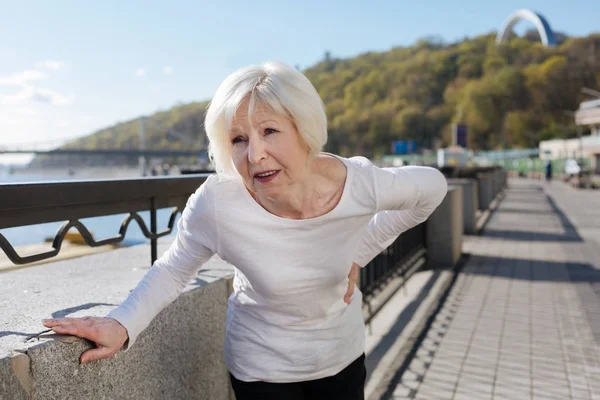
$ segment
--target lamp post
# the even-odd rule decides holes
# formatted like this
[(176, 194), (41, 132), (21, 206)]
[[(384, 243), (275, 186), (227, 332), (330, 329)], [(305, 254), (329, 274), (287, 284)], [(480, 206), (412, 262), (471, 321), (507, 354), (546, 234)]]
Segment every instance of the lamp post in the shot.
[(145, 132), (144, 117), (142, 116), (139, 121), (140, 121), (139, 140), (140, 138), (140, 149), (141, 153), (138, 159), (138, 164), (140, 168), (142, 176), (147, 176), (147, 160), (145, 154), (146, 147)]

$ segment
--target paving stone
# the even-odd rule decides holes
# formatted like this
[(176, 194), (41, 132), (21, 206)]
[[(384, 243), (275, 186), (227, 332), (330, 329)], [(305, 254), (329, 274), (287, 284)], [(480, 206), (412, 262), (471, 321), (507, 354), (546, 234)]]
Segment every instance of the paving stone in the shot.
[(454, 395), (454, 388), (447, 389), (447, 390), (435, 388), (423, 387), (419, 389), (419, 397), (432, 398), (441, 400), (446, 399), (451, 400)]
[(592, 398), (592, 396), (589, 391), (571, 391), (571, 398), (574, 400), (591, 400)]
[(600, 398), (600, 227), (600, 214), (594, 211), (600, 202), (600, 191), (577, 191), (557, 181), (548, 186), (542, 182), (516, 179), (510, 181), (505, 197), (487, 223), (485, 232), (480, 236), (465, 236), (463, 249), (471, 255), (416, 355), (430, 362), (429, 368), (417, 369), (422, 376), (422, 385), (409, 374), (414, 387), (413, 398), (447, 398), (449, 389), (455, 389), (454, 399), (537, 399), (556, 400)]
[(423, 381), (419, 389), (428, 388), (432, 388), (449, 391), (453, 391), (458, 382), (458, 377), (454, 378), (456, 379), (450, 380), (444, 380), (434, 379), (428, 378)]
[(413, 389), (400, 385), (398, 385), (395, 389), (393, 393), (393, 396), (402, 396), (408, 398), (412, 396), (414, 397), (414, 393), (415, 393)]

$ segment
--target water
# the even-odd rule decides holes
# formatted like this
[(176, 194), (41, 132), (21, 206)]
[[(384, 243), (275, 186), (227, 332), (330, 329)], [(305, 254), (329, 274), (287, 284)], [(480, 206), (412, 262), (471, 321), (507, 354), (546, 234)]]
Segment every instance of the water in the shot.
[[(0, 229), (0, 234), (4, 235), (12, 246), (16, 247), (31, 244), (39, 244), (49, 238), (53, 238), (63, 222), (59, 222), (31, 225), (5, 229)], [(117, 236), (122, 222), (129, 214), (117, 214), (112, 216), (85, 218), (80, 220), (83, 224), (92, 234), (96, 240)], [(12, 175), (4, 174), (0, 170), (0, 184), (10, 182), (34, 182), (54, 180), (69, 180), (82, 179), (81, 176), (55, 175)], [(128, 246), (143, 243), (149, 243), (149, 239), (146, 239), (136, 222), (132, 221), (129, 225), (124, 240), (120, 243)], [(159, 231), (166, 230), (172, 209), (163, 209), (157, 211), (157, 223)], [(149, 229), (150, 225), (150, 212), (141, 212), (139, 213)], [(174, 235), (176, 231), (176, 225), (170, 235)], [(102, 178), (110, 178), (106, 176)]]

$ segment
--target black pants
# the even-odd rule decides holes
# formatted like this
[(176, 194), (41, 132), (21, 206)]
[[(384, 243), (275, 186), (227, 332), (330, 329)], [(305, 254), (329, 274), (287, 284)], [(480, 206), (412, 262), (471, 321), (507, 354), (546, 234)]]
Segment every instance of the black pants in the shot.
[(260, 381), (254, 382), (248, 382), (240, 381), (230, 374), (231, 382), (237, 400), (252, 400), (256, 399), (265, 400), (331, 400), (364, 400), (364, 389), (366, 377), (365, 358), (364, 354), (335, 376), (314, 380), (290, 383), (272, 383)]

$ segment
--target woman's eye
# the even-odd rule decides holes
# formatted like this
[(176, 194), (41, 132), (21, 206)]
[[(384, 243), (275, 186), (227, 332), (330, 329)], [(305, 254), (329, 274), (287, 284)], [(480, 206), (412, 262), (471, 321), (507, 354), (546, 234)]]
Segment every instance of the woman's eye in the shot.
[(265, 134), (268, 135), (278, 132), (274, 129), (270, 128), (266, 128), (265, 130)]
[(232, 141), (233, 144), (236, 144), (244, 141), (244, 139), (242, 137), (238, 136), (239, 137), (235, 137)]

